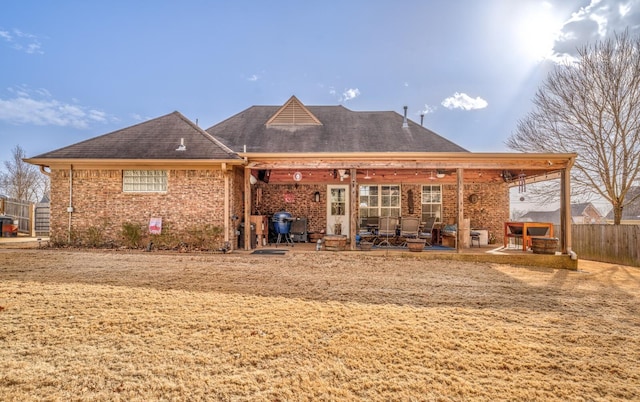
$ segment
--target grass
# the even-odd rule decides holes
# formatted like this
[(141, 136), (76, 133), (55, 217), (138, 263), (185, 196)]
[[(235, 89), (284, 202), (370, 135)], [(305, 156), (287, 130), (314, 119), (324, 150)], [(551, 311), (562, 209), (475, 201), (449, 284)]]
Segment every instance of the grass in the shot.
[(640, 269), (588, 262), (574, 271), (366, 255), (360, 253), (292, 252), (282, 256), (43, 250), (0, 250), (0, 401), (43, 400), (226, 400), (230, 401), (337, 400), (640, 400), (640, 307)]

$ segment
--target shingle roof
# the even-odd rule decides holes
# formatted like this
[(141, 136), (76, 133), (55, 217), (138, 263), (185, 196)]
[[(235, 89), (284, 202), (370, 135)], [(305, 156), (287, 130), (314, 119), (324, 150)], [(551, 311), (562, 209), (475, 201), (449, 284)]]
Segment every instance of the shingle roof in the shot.
[(403, 116), (393, 111), (371, 112), (360, 112), (352, 111), (342, 106), (304, 106), (307, 110), (320, 121), (321, 125), (265, 125), (282, 106), (253, 106), (205, 130), (236, 152), (243, 152), (245, 144), (247, 152), (273, 153), (290, 152), (302, 153), (327, 152), (469, 152), (463, 148), (428, 129), (409, 120), (407, 128), (403, 128)]
[[(189, 120), (176, 110), (175, 112), (132, 126), (62, 148), (36, 156), (32, 159), (47, 158), (74, 159), (179, 159), (185, 160), (204, 159), (240, 159), (235, 153)], [(176, 150), (181, 144), (184, 140), (185, 150), (180, 152)]]
[(521, 221), (530, 222), (550, 222), (554, 224), (560, 224), (560, 209), (552, 211), (530, 211), (523, 215), (520, 219)]

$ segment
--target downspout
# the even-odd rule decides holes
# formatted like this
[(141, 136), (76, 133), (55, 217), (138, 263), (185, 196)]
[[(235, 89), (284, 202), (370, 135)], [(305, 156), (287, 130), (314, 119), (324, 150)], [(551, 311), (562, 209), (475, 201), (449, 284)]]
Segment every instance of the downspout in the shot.
[(73, 197), (73, 179), (72, 181), (73, 173), (73, 167), (74, 166), (70, 165), (69, 172), (69, 205), (67, 209), (68, 215), (68, 243), (71, 243), (72, 215), (73, 211), (73, 205), (72, 201)]

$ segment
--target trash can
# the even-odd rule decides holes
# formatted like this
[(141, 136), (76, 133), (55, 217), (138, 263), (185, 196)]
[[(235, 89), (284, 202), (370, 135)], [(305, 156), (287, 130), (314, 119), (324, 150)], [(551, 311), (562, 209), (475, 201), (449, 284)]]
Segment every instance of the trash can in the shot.
[[(250, 239), (251, 249), (257, 248), (256, 247), (257, 240), (256, 231), (256, 226), (253, 222), (250, 225)], [(240, 224), (240, 227), (238, 241), (238, 248), (240, 249), (244, 249), (244, 241), (245, 237), (244, 236), (245, 224), (244, 222)]]
[[(14, 223), (13, 225), (14, 220), (12, 217), (6, 216), (0, 216), (0, 235), (3, 237), (9, 237), (13, 236), (14, 228)], [(17, 227), (15, 232), (17, 237)]]

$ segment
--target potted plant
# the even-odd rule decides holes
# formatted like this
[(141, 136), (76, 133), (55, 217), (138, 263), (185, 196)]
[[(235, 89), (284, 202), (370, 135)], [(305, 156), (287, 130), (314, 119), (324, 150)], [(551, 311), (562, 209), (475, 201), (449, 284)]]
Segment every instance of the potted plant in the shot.
[(340, 216), (336, 216), (334, 222), (334, 234), (337, 235), (341, 235), (342, 229), (342, 217)]
[(363, 251), (369, 251), (372, 249), (373, 243), (374, 242), (362, 240), (364, 241), (360, 241), (360, 249)]
[(426, 244), (425, 239), (415, 238), (408, 238), (410, 239), (406, 239), (406, 243), (409, 250), (413, 252), (422, 252)]

